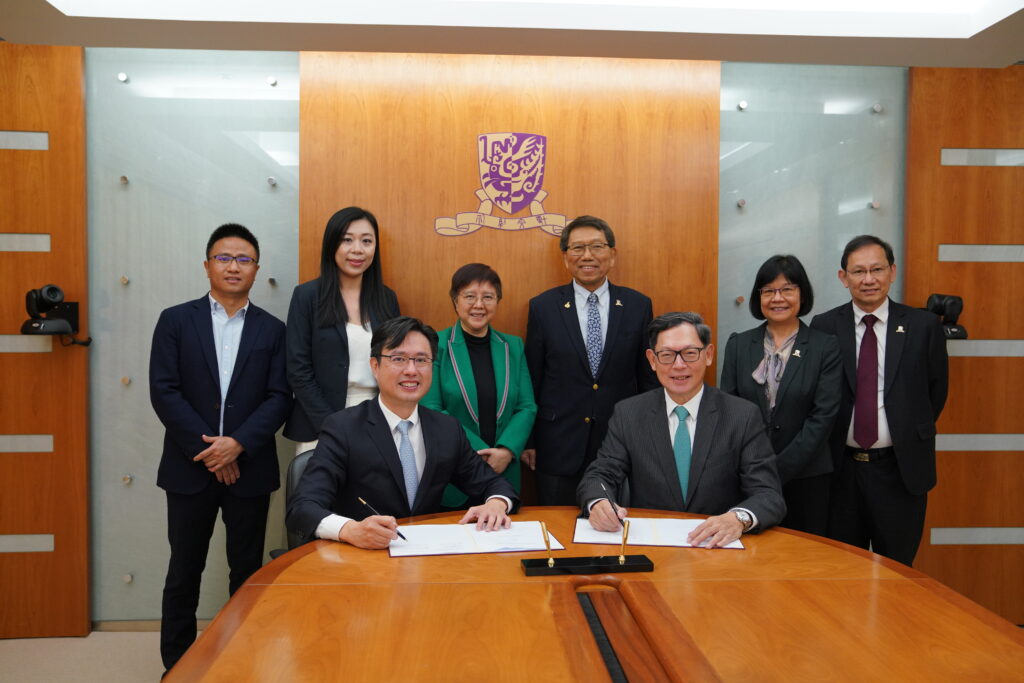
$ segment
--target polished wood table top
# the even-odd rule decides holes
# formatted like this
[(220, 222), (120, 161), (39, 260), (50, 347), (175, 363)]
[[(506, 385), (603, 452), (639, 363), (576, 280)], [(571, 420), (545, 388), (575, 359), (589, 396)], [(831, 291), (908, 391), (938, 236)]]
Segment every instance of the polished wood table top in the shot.
[[(850, 546), (790, 530), (775, 529), (744, 537), (745, 551), (631, 546), (628, 553), (648, 555), (655, 564), (654, 572), (589, 576), (525, 577), (520, 559), (545, 556), (544, 552), (391, 558), (386, 551), (366, 551), (336, 542), (318, 541), (304, 545), (268, 564), (241, 587), (165, 680), (170, 681), (350, 681), (609, 680), (609, 672), (576, 594), (586, 591), (618, 661), (629, 680), (788, 681), (814, 680), (975, 681), (1024, 680), (1024, 634), (1015, 626), (915, 570)], [(557, 557), (618, 554), (618, 546), (573, 545), (576, 508), (525, 508), (514, 520), (542, 520), (567, 549), (553, 553)], [(458, 514), (421, 516), (408, 523), (456, 521)], [(680, 513), (632, 510), (635, 516), (680, 517)]]

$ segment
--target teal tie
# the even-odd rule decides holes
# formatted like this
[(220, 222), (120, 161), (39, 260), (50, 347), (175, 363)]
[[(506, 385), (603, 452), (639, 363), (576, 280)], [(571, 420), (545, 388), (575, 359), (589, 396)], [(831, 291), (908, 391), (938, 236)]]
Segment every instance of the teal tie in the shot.
[(689, 414), (686, 408), (682, 406), (676, 406), (675, 412), (679, 420), (674, 439), (673, 450), (683, 499), (685, 504), (687, 495), (691, 455), (691, 445), (689, 431), (686, 424), (686, 420)]

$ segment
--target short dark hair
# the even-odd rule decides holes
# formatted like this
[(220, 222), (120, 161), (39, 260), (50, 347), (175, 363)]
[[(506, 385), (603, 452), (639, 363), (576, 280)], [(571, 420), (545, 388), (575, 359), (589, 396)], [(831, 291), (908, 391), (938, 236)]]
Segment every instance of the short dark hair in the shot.
[(850, 240), (845, 247), (841, 259), (841, 270), (846, 270), (849, 255), (855, 251), (870, 245), (876, 245), (882, 247), (890, 266), (895, 264), (894, 253), (890, 244), (878, 237), (866, 234), (857, 236)]
[(602, 219), (593, 216), (583, 215), (574, 219), (564, 227), (561, 233), (559, 246), (562, 252), (568, 251), (568, 243), (570, 234), (575, 228), (588, 227), (595, 228), (601, 231), (604, 235), (609, 247), (615, 247), (615, 239), (613, 231), (607, 222)]
[(438, 336), (434, 329), (424, 323), (420, 319), (407, 316), (399, 316), (386, 321), (372, 331), (370, 356), (380, 360), (382, 353), (385, 349), (392, 349), (402, 344), (410, 332), (418, 332), (422, 334), (428, 339), (432, 357), (436, 357), (438, 346)]
[(799, 287), (800, 293), (800, 305), (798, 316), (803, 316), (810, 312), (813, 307), (813, 289), (805, 270), (800, 261), (793, 255), (774, 255), (765, 261), (758, 270), (751, 292), (749, 300), (749, 307), (754, 319), (762, 320), (766, 319), (761, 310), (760, 299), (760, 289), (773, 281), (781, 275), (789, 282)]
[(211, 256), (210, 252), (216, 242), (222, 239), (232, 237), (237, 237), (249, 242), (254, 248), (256, 252), (256, 260), (259, 261), (260, 254), (260, 250), (258, 241), (251, 231), (239, 224), (235, 223), (226, 223), (215, 229), (208, 240), (206, 248), (206, 259), (208, 260)]
[(476, 282), (491, 284), (496, 290), (498, 299), (502, 299), (502, 289), (500, 277), (490, 266), (480, 263), (469, 263), (458, 268), (452, 276), (449, 296), (454, 301), (460, 291)]
[(647, 330), (649, 347), (653, 350), (656, 346), (658, 336), (663, 332), (683, 324), (689, 324), (695, 327), (701, 343), (705, 346), (711, 343), (712, 329), (705, 324), (701, 315), (695, 312), (669, 312), (656, 317), (649, 323)]

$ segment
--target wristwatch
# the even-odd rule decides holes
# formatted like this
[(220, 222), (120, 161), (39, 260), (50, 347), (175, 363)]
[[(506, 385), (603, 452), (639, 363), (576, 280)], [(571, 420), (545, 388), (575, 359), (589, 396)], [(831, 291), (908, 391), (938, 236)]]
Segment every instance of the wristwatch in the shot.
[(753, 518), (751, 514), (745, 510), (739, 509), (733, 509), (732, 511), (736, 516), (743, 526), (743, 532), (749, 531), (753, 523)]

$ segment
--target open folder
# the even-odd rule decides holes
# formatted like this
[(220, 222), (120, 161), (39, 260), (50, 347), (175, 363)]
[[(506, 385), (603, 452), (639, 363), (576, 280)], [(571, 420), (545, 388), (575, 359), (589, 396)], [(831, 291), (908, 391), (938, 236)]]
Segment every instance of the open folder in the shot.
[[(402, 526), (401, 530), (408, 540), (396, 539), (390, 543), (389, 552), (392, 557), (537, 551), (546, 549), (540, 522), (512, 522), (511, 528), (492, 531), (477, 531), (475, 523), (463, 524), (423, 524)], [(548, 532), (552, 550), (563, 550), (564, 546)]]
[[(705, 520), (698, 519), (645, 518), (629, 517), (630, 529), (627, 546), (654, 546), (695, 547), (687, 541), (687, 535)], [(609, 532), (597, 531), (591, 527), (589, 520), (577, 518), (573, 543), (621, 545), (622, 531)], [(740, 539), (721, 547), (735, 549), (744, 549)]]

